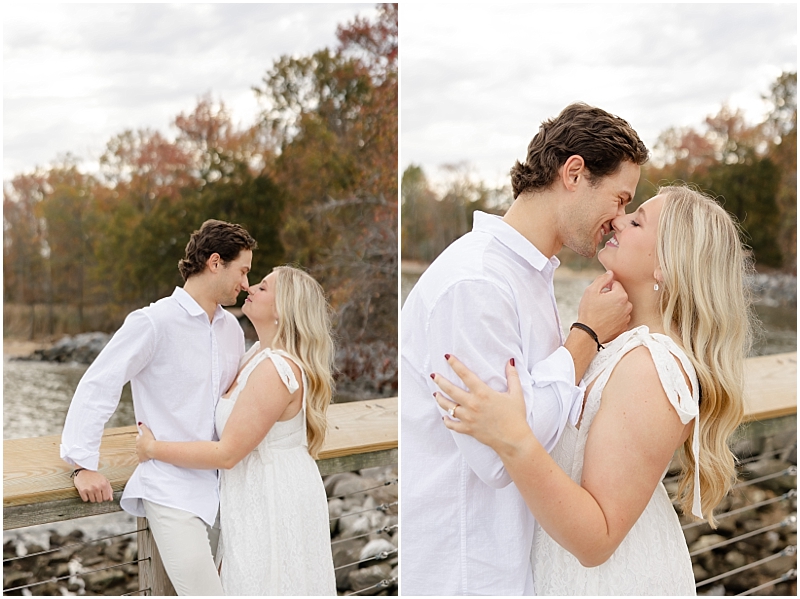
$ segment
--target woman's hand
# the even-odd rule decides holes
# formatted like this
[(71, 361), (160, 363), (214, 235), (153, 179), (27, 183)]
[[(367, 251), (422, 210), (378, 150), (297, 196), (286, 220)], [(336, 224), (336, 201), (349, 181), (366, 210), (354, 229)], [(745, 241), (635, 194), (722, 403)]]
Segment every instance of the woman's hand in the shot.
[(446, 427), (456, 432), (469, 435), (492, 448), (501, 456), (517, 450), (532, 433), (527, 421), (524, 398), (518, 374), (511, 359), (506, 365), (506, 373), (508, 381), (508, 393), (501, 393), (490, 388), (451, 354), (446, 361), (470, 391), (464, 391), (439, 374), (433, 375), (433, 380), (442, 391), (434, 394), (438, 404), (451, 415), (442, 419)]
[(152, 454), (151, 454), (153, 443), (155, 442), (155, 438), (153, 434), (147, 426), (140, 422), (138, 423), (139, 433), (136, 440), (136, 450), (138, 459), (140, 463), (152, 459)]

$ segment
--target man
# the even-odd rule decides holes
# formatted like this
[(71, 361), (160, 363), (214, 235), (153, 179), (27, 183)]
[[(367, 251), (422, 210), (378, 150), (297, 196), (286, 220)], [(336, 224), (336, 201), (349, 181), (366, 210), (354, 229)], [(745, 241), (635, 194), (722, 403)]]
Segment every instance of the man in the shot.
[[(99, 448), (104, 425), (116, 409), (124, 383), (131, 382), (136, 420), (148, 422), (157, 438), (172, 441), (218, 440), (214, 419), (216, 403), (235, 378), (244, 348), (244, 334), (236, 318), (220, 306), (235, 304), (239, 293), (247, 290), (253, 250), (258, 244), (241, 226), (210, 219), (192, 234), (178, 267), (186, 285), (176, 288), (171, 296), (131, 313), (81, 379), (69, 409), (62, 436), (61, 457), (76, 468), (72, 478), (84, 502), (113, 500), (111, 485), (98, 470)], [(147, 517), (166, 570), (178, 595), (223, 595), (213, 556), (219, 529), (213, 529), (219, 506), (218, 473), (214, 470), (191, 470), (155, 461), (140, 463), (126, 486), (119, 505), (134, 516)]]
[(584, 256), (594, 257), (598, 244), (635, 193), (641, 165), (647, 160), (647, 149), (626, 121), (584, 104), (572, 104), (553, 120), (545, 121), (529, 146), (525, 164), (517, 163), (511, 171), (514, 201), (504, 218), (476, 212), (472, 231), (453, 243), (428, 268), (409, 295), (402, 311), (401, 426), (403, 555), (402, 594), (407, 595), (443, 595), (466, 594), (510, 595), (533, 594), (530, 560), (534, 520), (495, 452), (472, 438), (448, 431), (440, 421), (445, 415), (431, 396), (437, 389), (430, 377), (436, 371), (457, 382), (443, 355), (452, 353), (494, 389), (506, 390), (505, 363), (514, 359), (525, 393), (528, 423), (546, 450), (551, 451), (569, 419), (575, 424), (583, 399), (582, 375), (601, 344), (625, 330), (631, 308), (624, 290), (610, 272), (598, 277), (586, 290), (578, 311), (578, 322), (590, 330), (575, 327), (564, 340), (553, 291), (553, 273), (559, 263), (555, 255), (564, 244)]

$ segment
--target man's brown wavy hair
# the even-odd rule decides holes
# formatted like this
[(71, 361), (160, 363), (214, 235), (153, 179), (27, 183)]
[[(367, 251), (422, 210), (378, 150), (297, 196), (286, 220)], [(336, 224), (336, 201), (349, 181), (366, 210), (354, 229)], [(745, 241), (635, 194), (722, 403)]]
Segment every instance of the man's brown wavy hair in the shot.
[(581, 156), (589, 173), (591, 183), (616, 172), (622, 162), (627, 160), (642, 166), (648, 159), (648, 150), (635, 131), (626, 121), (603, 110), (583, 103), (575, 103), (566, 107), (556, 118), (544, 121), (529, 145), (525, 162), (517, 162), (511, 170), (512, 189), (514, 198), (527, 191), (541, 191), (548, 188), (557, 178), (558, 170), (570, 156), (577, 155)]
[(212, 219), (204, 221), (199, 230), (193, 232), (186, 247), (184, 258), (179, 261), (178, 266), (181, 275), (185, 281), (191, 277), (204, 271), (208, 259), (215, 253), (219, 254), (223, 263), (228, 263), (236, 259), (242, 250), (253, 250), (257, 248), (257, 243), (243, 227), (239, 225)]

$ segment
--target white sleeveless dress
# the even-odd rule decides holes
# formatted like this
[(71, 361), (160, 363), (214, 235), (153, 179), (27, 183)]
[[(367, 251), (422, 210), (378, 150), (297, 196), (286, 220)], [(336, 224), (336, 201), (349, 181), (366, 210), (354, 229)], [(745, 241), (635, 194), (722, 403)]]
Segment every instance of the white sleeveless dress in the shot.
[[(663, 483), (659, 482), (645, 510), (612, 556), (602, 565), (588, 569), (549, 536), (537, 523), (531, 556), (536, 595), (696, 595), (692, 564), (680, 523)], [(598, 411), (602, 392), (614, 367), (627, 352), (641, 345), (649, 349), (666, 394), (684, 424), (695, 420), (694, 440), (698, 441), (698, 385), (694, 369), (684, 352), (667, 335), (651, 334), (645, 325), (622, 334), (608, 345), (591, 363), (584, 377), (587, 385), (596, 380), (586, 399), (580, 430), (569, 423), (551, 455), (562, 469), (577, 483), (581, 484), (585, 445), (592, 422)], [(693, 513), (700, 516), (699, 475), (695, 477)], [(673, 355), (679, 359), (692, 385), (691, 393)], [(696, 461), (699, 445), (697, 441), (693, 449)]]
[[(336, 595), (326, 492), (317, 465), (308, 452), (305, 418), (307, 379), (301, 366), (304, 390), (301, 411), (291, 420), (276, 423), (257, 447), (232, 469), (221, 471), (220, 502), (220, 538), (217, 558), (221, 565), (221, 582), (226, 595)], [(285, 385), (293, 393), (299, 386), (287, 359), (294, 361), (287, 353), (267, 348), (260, 350), (257, 343), (241, 360), (246, 364), (230, 397), (220, 399), (216, 411), (216, 426), (221, 435), (240, 391), (257, 365), (266, 359), (271, 359)]]

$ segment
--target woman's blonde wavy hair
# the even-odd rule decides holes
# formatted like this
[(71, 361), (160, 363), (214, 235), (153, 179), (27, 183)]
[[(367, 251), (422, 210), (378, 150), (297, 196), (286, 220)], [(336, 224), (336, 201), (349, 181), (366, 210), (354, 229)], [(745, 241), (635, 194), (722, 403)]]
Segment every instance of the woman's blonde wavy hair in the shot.
[(327, 423), (326, 416), (327, 409), (333, 395), (334, 344), (331, 332), (330, 310), (322, 286), (306, 272), (290, 266), (280, 266), (273, 269), (276, 274), (275, 294), (278, 317), (278, 327), (273, 346), (283, 349), (300, 363), (305, 371), (308, 383), (306, 411), (308, 450), (312, 457), (317, 457), (325, 439)]
[(735, 458), (727, 442), (743, 419), (744, 361), (751, 348), (754, 322), (750, 296), (745, 278), (752, 269), (750, 254), (741, 243), (739, 229), (732, 216), (713, 199), (698, 191), (685, 186), (668, 186), (659, 188), (658, 195), (665, 196), (658, 228), (657, 256), (664, 278), (660, 295), (660, 306), (664, 328), (682, 346), (696, 370), (701, 396), (699, 411), (700, 425), (699, 464), (695, 464), (691, 449), (694, 429), (684, 444), (681, 476), (677, 498), (684, 513), (691, 514), (694, 469), (699, 467), (702, 512), (712, 527), (717, 527), (713, 512), (735, 482)]

